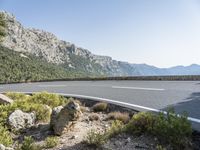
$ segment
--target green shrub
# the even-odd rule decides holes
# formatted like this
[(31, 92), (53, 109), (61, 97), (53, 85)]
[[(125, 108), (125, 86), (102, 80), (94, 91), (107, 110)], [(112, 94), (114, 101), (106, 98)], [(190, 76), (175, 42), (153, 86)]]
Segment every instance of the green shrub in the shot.
[(156, 121), (154, 127), (154, 134), (159, 137), (159, 138), (164, 140), (171, 144), (176, 149), (184, 149), (189, 143), (190, 139), (192, 135), (192, 129), (191, 124), (187, 119), (187, 115), (185, 114), (179, 115), (175, 114), (173, 110), (169, 110), (167, 113), (167, 115), (165, 115), (162, 113), (161, 113), (156, 117)]
[(108, 106), (108, 104), (103, 102), (98, 102), (100, 103), (96, 103), (92, 108), (94, 112), (106, 111)]
[(134, 115), (128, 124), (127, 123), (126, 130), (129, 132), (131, 132), (135, 134), (141, 134), (147, 132), (151, 132), (153, 131), (153, 127), (155, 122), (155, 115), (151, 114), (153, 113), (144, 112), (140, 112), (140, 113)]
[(163, 113), (158, 114), (160, 115), (155, 115), (151, 113), (147, 112), (142, 112), (135, 115), (132, 118), (125, 128), (125, 131), (130, 132), (136, 134), (148, 133), (158, 137), (161, 141), (161, 142), (165, 142), (169, 144), (174, 148), (172, 149), (183, 149), (188, 147), (191, 140), (192, 132), (191, 123), (187, 120), (187, 116), (186, 114), (180, 115), (175, 114), (173, 110), (169, 110), (166, 115)]
[(9, 92), (8, 91), (5, 95), (14, 100), (25, 100), (30, 96), (22, 93)]
[(40, 92), (42, 93), (37, 93), (32, 95), (28, 100), (29, 102), (34, 103), (41, 104), (45, 104), (51, 107), (51, 108), (66, 104), (68, 102), (67, 99), (59, 95), (55, 94), (53, 94), (45, 92)]
[(84, 140), (84, 144), (85, 143), (90, 146), (99, 147), (100, 147), (107, 141), (107, 137), (104, 133), (98, 132), (94, 132), (96, 131), (92, 130), (88, 132), (86, 137), (85, 139), (87, 140)]
[(8, 129), (0, 125), (0, 144), (2, 144), (6, 146), (8, 146), (12, 144), (13, 142), (10, 132), (7, 130)]
[(128, 113), (116, 112), (111, 112), (110, 114), (109, 112), (107, 119), (110, 119), (122, 121), (124, 123), (129, 123), (127, 122), (131, 119), (130, 118)]
[(124, 125), (123, 122), (119, 121), (120, 120), (116, 120), (114, 121), (113, 121), (111, 126), (106, 132), (106, 134), (108, 138), (112, 138), (112, 137), (117, 135), (121, 133), (121, 131), (122, 133), (124, 129)]
[(21, 150), (42, 150), (42, 147), (38, 145), (35, 144), (33, 138), (29, 137), (25, 137), (23, 142), (21, 146)]
[(45, 148), (52, 148), (57, 146), (58, 144), (58, 138), (56, 137), (47, 137), (45, 140)]

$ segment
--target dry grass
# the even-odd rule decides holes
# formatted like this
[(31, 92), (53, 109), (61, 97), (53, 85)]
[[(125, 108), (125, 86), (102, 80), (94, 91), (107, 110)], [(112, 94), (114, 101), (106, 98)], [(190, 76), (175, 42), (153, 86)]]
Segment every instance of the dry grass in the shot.
[(108, 104), (104, 102), (98, 102), (100, 103), (96, 103), (92, 108), (94, 112), (106, 111), (108, 106)]
[(107, 119), (118, 120), (123, 122), (124, 123), (128, 123), (128, 122), (130, 119), (129, 114), (125, 112), (121, 113), (123, 112), (111, 112), (110, 114), (109, 112)]
[(89, 117), (90, 122), (91, 121), (95, 121), (100, 120), (100, 118), (98, 114), (94, 113), (92, 113)]

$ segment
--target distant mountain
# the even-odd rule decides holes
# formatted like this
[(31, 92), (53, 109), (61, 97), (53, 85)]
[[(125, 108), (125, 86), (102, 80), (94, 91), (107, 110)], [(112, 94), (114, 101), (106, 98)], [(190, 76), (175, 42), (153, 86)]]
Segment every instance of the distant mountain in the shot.
[(118, 61), (114, 60), (110, 57), (106, 56), (101, 56), (93, 54), (88, 50), (77, 46), (71, 43), (64, 41), (58, 39), (54, 34), (41, 30), (31, 28), (26, 28), (22, 26), (20, 22), (16, 20), (16, 19), (13, 15), (6, 12), (1, 12), (4, 14), (7, 25), (7, 35), (2, 45), (7, 48), (13, 50), (17, 52), (29, 54), (34, 56), (39, 59), (44, 60), (52, 65), (57, 66), (63, 69), (68, 74), (75, 72), (84, 76), (124, 76), (157, 75), (195, 75), (200, 74), (200, 66), (195, 64), (186, 67), (180, 66), (169, 68), (159, 68), (145, 64), (132, 64), (125, 62)]
[(160, 68), (153, 66), (152, 66), (145, 64), (134, 64), (132, 65), (135, 71), (136, 69), (139, 75), (147, 76), (151, 76), (166, 75), (200, 75), (200, 65), (194, 64), (193, 64), (189, 66), (177, 66), (169, 68)]

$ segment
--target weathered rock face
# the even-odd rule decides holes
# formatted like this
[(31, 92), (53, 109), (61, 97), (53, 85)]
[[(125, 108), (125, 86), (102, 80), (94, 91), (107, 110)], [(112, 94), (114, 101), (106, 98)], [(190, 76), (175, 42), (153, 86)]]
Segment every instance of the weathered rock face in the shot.
[(0, 104), (10, 104), (14, 101), (13, 100), (6, 96), (2, 94), (0, 94)]
[(34, 125), (35, 123), (36, 118), (36, 114), (34, 112), (30, 113), (26, 113), (21, 111), (22, 110), (15, 110), (13, 113), (12, 112), (8, 118), (8, 123), (11, 128), (11, 129), (18, 130), (28, 128)]
[[(27, 52), (43, 58), (50, 62), (57, 64), (64, 64), (66, 68), (70, 68), (77, 69), (83, 68), (84, 71), (89, 72), (96, 72), (103, 75), (107, 74), (108, 75), (117, 75), (115, 76), (124, 75), (130, 75), (129, 73), (134, 71), (130, 64), (112, 60), (112, 57), (94, 55), (89, 50), (78, 47), (71, 43), (60, 40), (54, 35), (51, 33), (36, 29), (29, 29), (25, 28), (18, 22), (14, 16), (6, 12), (3, 12), (8, 25), (7, 36), (3, 43), (4, 46), (19, 52)], [(84, 68), (76, 65), (76, 62), (73, 60), (78, 58), (79, 62), (85, 63)]]
[(81, 114), (80, 108), (79, 104), (76, 103), (72, 101), (70, 102), (69, 102), (66, 106), (60, 110), (60, 109), (60, 108), (57, 109), (57, 113), (59, 110), (61, 111), (57, 114), (55, 118), (52, 118), (52, 125), (54, 132), (54, 134), (58, 135), (62, 135), (62, 133), (66, 130), (68, 130), (72, 128), (75, 123), (79, 118)]
[(53, 127), (57, 122), (56, 121), (56, 120), (58, 116), (58, 115), (63, 108), (63, 106), (60, 106), (53, 108), (51, 115), (50, 125), (52, 129)]

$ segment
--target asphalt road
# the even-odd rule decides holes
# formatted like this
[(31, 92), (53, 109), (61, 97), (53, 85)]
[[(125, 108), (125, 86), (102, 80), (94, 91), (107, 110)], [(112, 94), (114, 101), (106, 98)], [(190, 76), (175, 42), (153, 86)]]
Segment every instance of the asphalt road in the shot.
[(109, 100), (112, 102), (118, 102), (122, 105), (128, 105), (133, 108), (139, 110), (145, 110), (149, 111), (160, 110), (165, 110), (167, 107), (172, 106), (174, 107), (177, 113), (182, 113), (180, 112), (186, 111), (191, 118), (192, 122), (194, 128), (200, 130), (200, 81), (136, 81), (133, 80), (129, 81), (74, 81), (44, 82), (20, 84), (12, 84), (0, 85), (0, 92), (14, 91), (21, 92), (38, 92), (45, 91), (57, 93), (62, 93), (74, 96), (80, 96), (84, 97)]

